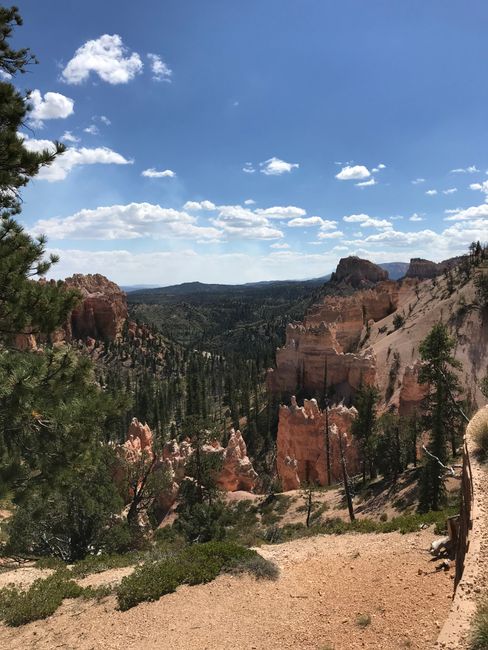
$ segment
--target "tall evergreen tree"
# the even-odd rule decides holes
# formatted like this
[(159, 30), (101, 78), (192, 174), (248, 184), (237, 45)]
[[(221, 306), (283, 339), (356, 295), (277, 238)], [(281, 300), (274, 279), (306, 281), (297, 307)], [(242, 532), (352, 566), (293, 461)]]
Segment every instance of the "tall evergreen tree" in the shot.
[(421, 344), (419, 349), (421, 358), (424, 363), (419, 375), (420, 382), (429, 385), (430, 391), (426, 401), (425, 425), (430, 432), (430, 440), (427, 448), (430, 454), (427, 458), (420, 478), (420, 509), (424, 511), (440, 509), (445, 500), (445, 473), (443, 467), (447, 462), (448, 450), (448, 443), (450, 439), (450, 429), (457, 420), (457, 409), (455, 401), (461, 392), (457, 376), (455, 371), (461, 368), (460, 362), (454, 357), (453, 352), (455, 345), (454, 339), (450, 337), (446, 326), (441, 323), (436, 323)]
[(377, 474), (376, 461), (377, 425), (376, 408), (379, 398), (379, 393), (377, 387), (362, 384), (355, 397), (354, 404), (358, 412), (358, 417), (354, 420), (351, 431), (359, 442), (362, 456), (363, 474), (363, 481), (365, 481), (368, 471), (371, 479), (375, 478)]

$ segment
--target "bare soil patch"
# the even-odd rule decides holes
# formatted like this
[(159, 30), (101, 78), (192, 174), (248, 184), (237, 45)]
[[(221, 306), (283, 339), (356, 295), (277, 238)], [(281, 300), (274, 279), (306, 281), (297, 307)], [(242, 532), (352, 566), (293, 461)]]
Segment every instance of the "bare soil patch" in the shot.
[[(98, 603), (91, 601), (67, 601), (51, 618), (14, 629), (0, 626), (0, 646), (15, 650), (25, 649), (106, 650), (124, 649), (137, 650), (240, 650), (248, 648), (258, 650), (322, 650), (329, 647), (339, 650), (392, 650), (398, 648), (426, 649), (432, 647), (450, 606), (452, 591), (452, 572), (437, 571), (426, 550), (434, 537), (431, 529), (403, 536), (399, 533), (368, 535), (319, 536), (262, 548), (258, 551), (281, 567), (281, 576), (277, 582), (258, 581), (248, 576), (237, 577), (225, 575), (206, 585), (183, 587), (153, 603), (145, 603), (125, 612), (118, 611), (113, 596)], [(369, 615), (371, 622), (361, 627)], [(96, 580), (106, 580), (100, 573)], [(110, 575), (110, 581), (121, 576)]]

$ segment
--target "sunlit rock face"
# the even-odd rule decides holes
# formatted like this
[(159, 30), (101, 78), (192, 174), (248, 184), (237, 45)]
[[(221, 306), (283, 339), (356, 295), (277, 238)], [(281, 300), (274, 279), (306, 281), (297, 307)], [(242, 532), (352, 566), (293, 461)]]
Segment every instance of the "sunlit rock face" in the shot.
[[(224, 447), (216, 442), (204, 446), (204, 452), (219, 454), (222, 460), (221, 468), (216, 479), (218, 487), (226, 491), (235, 491), (239, 490), (252, 491), (256, 486), (258, 477), (248, 456), (245, 442), (240, 431), (235, 431), (231, 429), (228, 444)], [(154, 468), (165, 468), (168, 478), (168, 486), (156, 496), (156, 504), (160, 512), (165, 513), (173, 506), (177, 499), (180, 483), (184, 480), (188, 461), (194, 452), (194, 449), (189, 441), (185, 440), (179, 443), (175, 440), (170, 440), (163, 446), (162, 451), (158, 454)], [(153, 461), (155, 452), (152, 432), (148, 424), (143, 424), (134, 418), (129, 427), (126, 442), (117, 448), (118, 455), (125, 462), (116, 470), (115, 479), (120, 488), (122, 494), (126, 494), (124, 487), (124, 463), (136, 463), (144, 456)]]
[[(292, 397), (291, 406), (280, 406), (277, 442), (277, 470), (283, 491), (295, 489), (308, 482), (320, 485), (328, 485), (326, 431), (326, 413), (319, 408), (315, 399), (305, 400), (302, 408), (297, 405), (296, 399)], [(356, 409), (338, 405), (330, 408), (328, 412), (330, 465), (331, 471), (330, 482), (334, 483), (342, 479), (342, 473), (339, 436), (342, 436), (343, 448), (348, 472), (352, 474), (360, 471), (359, 455), (357, 447), (350, 433), (352, 423), (357, 414)]]
[(119, 287), (101, 274), (89, 275), (76, 274), (65, 280), (66, 287), (78, 290), (82, 297), (82, 301), (72, 312), (66, 327), (66, 338), (71, 339), (86, 339), (86, 338), (114, 340), (120, 335), (128, 314), (127, 307), (126, 294)]
[(362, 288), (383, 281), (388, 280), (388, 272), (377, 265), (367, 260), (355, 256), (351, 256), (346, 258), (342, 258), (339, 263), (335, 272), (332, 276), (332, 280), (346, 283), (355, 288)]
[(395, 311), (398, 304), (399, 290), (396, 282), (382, 282), (372, 289), (358, 291), (349, 297), (327, 296), (322, 302), (311, 309), (301, 324), (291, 324), (287, 327), (285, 345), (276, 352), (276, 368), (268, 372), (268, 387), (272, 393), (286, 398), (298, 392), (310, 396), (323, 394), (324, 382), (327, 377), (327, 385), (335, 388), (337, 396), (347, 398), (362, 384), (374, 384), (376, 379), (376, 358), (370, 347), (357, 352), (360, 343), (366, 340), (368, 328), (372, 322), (379, 321)]

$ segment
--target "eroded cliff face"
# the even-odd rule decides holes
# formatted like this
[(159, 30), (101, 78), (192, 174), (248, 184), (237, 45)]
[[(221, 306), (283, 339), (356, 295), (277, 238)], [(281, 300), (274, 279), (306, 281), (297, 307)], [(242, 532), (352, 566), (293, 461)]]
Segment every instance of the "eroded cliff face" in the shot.
[[(326, 433), (326, 412), (319, 409), (315, 399), (305, 400), (303, 406), (299, 407), (293, 395), (290, 406), (281, 405), (280, 409), (277, 442), (277, 470), (283, 490), (297, 489), (305, 483), (310, 482), (324, 486), (328, 484)], [(329, 431), (330, 477), (331, 483), (342, 480), (342, 473), (339, 436), (342, 436), (343, 448), (349, 474), (357, 473), (360, 469), (358, 449), (350, 433), (351, 425), (357, 414), (356, 409), (339, 405), (329, 408), (328, 414)]]
[(66, 339), (84, 339), (88, 338), (114, 340), (120, 335), (128, 315), (126, 295), (116, 284), (100, 274), (89, 275), (76, 274), (64, 281), (66, 287), (77, 289), (82, 295), (81, 304), (73, 310), (65, 327)]
[(322, 303), (311, 309), (302, 324), (296, 325), (292, 324), (287, 327), (285, 345), (276, 352), (276, 368), (268, 372), (268, 386), (272, 393), (286, 397), (297, 392), (303, 392), (311, 396), (323, 394), (326, 376), (328, 387), (333, 386), (338, 397), (349, 397), (362, 383), (371, 384), (375, 382), (376, 374), (376, 358), (372, 349), (367, 348), (360, 352), (356, 352), (361, 339), (366, 337), (368, 329), (373, 323), (384, 318), (395, 311), (398, 301), (399, 290), (396, 282), (382, 282), (374, 288), (356, 292), (351, 297), (327, 296)]
[(377, 265), (368, 260), (360, 258), (356, 256), (348, 256), (350, 257), (340, 259), (339, 263), (335, 272), (332, 276), (333, 281), (344, 282), (355, 288), (363, 288), (382, 281), (388, 280), (388, 272)]
[[(217, 442), (204, 446), (204, 452), (219, 454), (222, 460), (221, 468), (215, 482), (221, 489), (227, 491), (235, 491), (239, 490), (252, 491), (257, 483), (258, 477), (248, 456), (245, 442), (240, 431), (235, 431), (232, 428), (227, 446), (224, 447)], [(163, 514), (167, 512), (177, 500), (179, 487), (186, 475), (186, 468), (188, 461), (195, 451), (188, 439), (179, 443), (175, 440), (170, 440), (164, 446), (156, 462), (155, 469), (162, 467), (166, 470), (169, 478), (169, 486), (156, 496), (156, 505)], [(154, 459), (153, 435), (149, 425), (140, 423), (135, 417), (130, 424), (126, 442), (119, 447), (119, 452), (126, 462), (136, 462), (143, 454)], [(123, 486), (124, 475), (122, 470), (116, 473), (115, 479), (124, 493)]]

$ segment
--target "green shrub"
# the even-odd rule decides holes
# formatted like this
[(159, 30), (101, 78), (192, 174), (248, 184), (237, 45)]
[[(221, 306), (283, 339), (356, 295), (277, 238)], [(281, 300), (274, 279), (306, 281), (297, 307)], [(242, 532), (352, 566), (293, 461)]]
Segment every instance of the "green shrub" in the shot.
[[(203, 544), (193, 545), (184, 549), (179, 553), (157, 562), (147, 563), (135, 570), (133, 574), (124, 578), (117, 589), (117, 600), (120, 609), (124, 611), (144, 601), (153, 601), (168, 593), (174, 592), (181, 584), (195, 585), (209, 582), (214, 579), (223, 571), (237, 572), (242, 566), (242, 571), (248, 571), (257, 576), (260, 571), (260, 577), (265, 577), (266, 570), (263, 564), (259, 565), (250, 561), (259, 557), (256, 552), (230, 542), (220, 542), (214, 541)], [(269, 567), (267, 572), (271, 574)]]
[(8, 586), (0, 591), (0, 615), (8, 626), (19, 626), (32, 621), (45, 618), (53, 614), (61, 604), (64, 598), (75, 598), (82, 595), (83, 589), (71, 580), (67, 579), (64, 572), (58, 572), (47, 578), (36, 580), (27, 591), (23, 591), (14, 586)]
[(232, 570), (230, 571), (235, 574), (250, 573), (257, 579), (262, 579), (277, 580), (280, 572), (278, 566), (272, 562), (257, 554), (257, 555), (244, 561)]
[(71, 575), (77, 578), (81, 578), (91, 574), (99, 573), (111, 569), (129, 566), (137, 563), (141, 558), (141, 554), (133, 552), (134, 553), (106, 555), (106, 554), (89, 556), (73, 565), (70, 571)]

